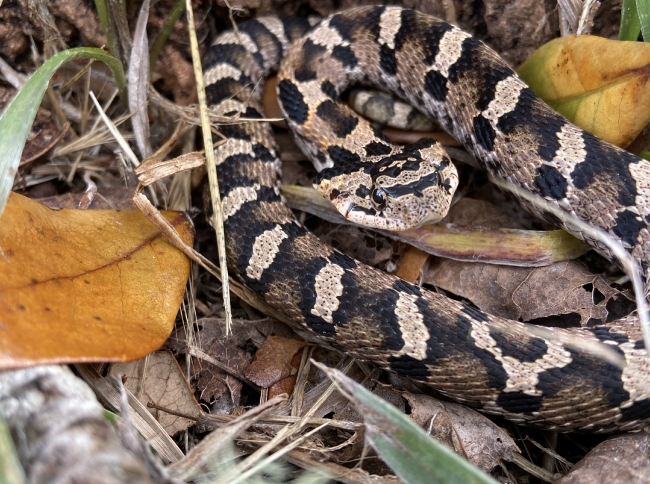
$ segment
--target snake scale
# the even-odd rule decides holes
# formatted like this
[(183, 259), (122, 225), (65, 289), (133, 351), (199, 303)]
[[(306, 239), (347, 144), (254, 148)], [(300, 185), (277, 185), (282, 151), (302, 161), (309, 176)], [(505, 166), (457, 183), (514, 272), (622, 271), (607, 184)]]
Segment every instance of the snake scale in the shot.
[[(433, 118), (477, 157), (485, 170), (545, 197), (620, 240), (647, 271), (650, 254), (649, 212), (650, 164), (577, 128), (538, 99), (497, 54), (472, 36), (443, 21), (401, 7), (359, 7), (332, 15), (314, 27), (309, 19), (262, 17), (240, 23), (236, 31), (221, 33), (204, 57), (205, 88), (212, 113), (236, 120), (218, 126), (226, 141), (215, 148), (225, 224), (228, 263), (239, 279), (272, 306), (325, 342), (358, 359), (428, 384), (448, 397), (489, 414), (502, 416), (516, 423), (564, 431), (610, 432), (642, 428), (650, 419), (649, 365), (638, 322), (634, 317), (590, 328), (552, 329), (553, 337), (535, 336), (526, 324), (494, 317), (471, 306), (424, 289), (367, 266), (322, 243), (299, 224), (280, 194), (280, 163), (270, 124), (262, 121), (259, 82), (279, 68), (279, 100), (301, 147), (327, 175), (320, 178), (321, 185), (342, 171), (373, 171), (367, 161), (379, 163), (389, 153), (406, 162), (419, 163), (428, 150), (436, 151), (435, 186), (449, 193), (454, 187), (454, 175), (436, 146), (426, 140), (399, 151), (340, 103), (339, 94), (352, 82), (371, 84), (397, 94)], [(568, 337), (604, 343), (625, 358), (623, 369), (565, 342)], [(359, 211), (374, 216), (384, 201), (367, 186), (359, 187), (355, 197), (372, 203)], [(607, 257), (606, 249), (573, 230)], [(340, 194), (329, 189), (334, 203)]]

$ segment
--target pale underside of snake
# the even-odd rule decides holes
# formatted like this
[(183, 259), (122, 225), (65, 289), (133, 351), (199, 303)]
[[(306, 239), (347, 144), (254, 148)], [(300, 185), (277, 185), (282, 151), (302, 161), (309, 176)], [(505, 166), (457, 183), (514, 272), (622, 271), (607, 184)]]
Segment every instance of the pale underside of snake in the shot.
[[(363, 169), (367, 173), (388, 154), (398, 153), (398, 175), (411, 162), (418, 166), (427, 149), (436, 151), (432, 182), (421, 186), (423, 192), (433, 185), (444, 192), (454, 191), (456, 180), (443, 155), (426, 140), (399, 153), (364, 121), (341, 106), (339, 95), (352, 82), (371, 84), (397, 94), (433, 118), (465, 145), (488, 171), (544, 197), (617, 238), (648, 269), (650, 169), (648, 163), (577, 128), (542, 103), (495, 53), (470, 35), (440, 20), (398, 7), (361, 7), (333, 15), (313, 30), (306, 19), (259, 18), (239, 24), (238, 31), (221, 34), (204, 58), (206, 89), (212, 111), (225, 117), (262, 118), (258, 84), (285, 59), (280, 72), (279, 99), (302, 148), (329, 175)], [(554, 337), (537, 337), (525, 324), (498, 318), (360, 263), (320, 242), (298, 223), (280, 195), (280, 163), (269, 123), (256, 121), (219, 125), (226, 141), (215, 149), (224, 214), (228, 262), (239, 279), (292, 321), (308, 329), (320, 339), (354, 357), (423, 382), (452, 399), (515, 422), (563, 431), (580, 430), (603, 432), (638, 429), (650, 421), (649, 365), (638, 322), (633, 317), (590, 328), (553, 329)], [(570, 337), (606, 344), (626, 360), (623, 369), (563, 341)], [(355, 194), (366, 215), (375, 216), (384, 207), (381, 194), (373, 202), (373, 187), (360, 186)], [(588, 239), (605, 256), (608, 252)]]

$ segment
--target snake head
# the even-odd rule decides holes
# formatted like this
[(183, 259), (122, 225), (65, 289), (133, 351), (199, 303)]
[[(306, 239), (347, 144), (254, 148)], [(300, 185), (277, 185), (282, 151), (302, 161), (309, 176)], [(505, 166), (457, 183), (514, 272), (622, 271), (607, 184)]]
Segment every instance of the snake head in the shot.
[(375, 163), (362, 163), (354, 165), (337, 166), (322, 171), (316, 179), (314, 186), (325, 198), (329, 200), (342, 215), (351, 222), (373, 228), (396, 231), (415, 228), (428, 223), (435, 223), (447, 214), (454, 193), (458, 184), (458, 175), (455, 167), (440, 145), (432, 140), (425, 139), (403, 148), (402, 152), (388, 156)]

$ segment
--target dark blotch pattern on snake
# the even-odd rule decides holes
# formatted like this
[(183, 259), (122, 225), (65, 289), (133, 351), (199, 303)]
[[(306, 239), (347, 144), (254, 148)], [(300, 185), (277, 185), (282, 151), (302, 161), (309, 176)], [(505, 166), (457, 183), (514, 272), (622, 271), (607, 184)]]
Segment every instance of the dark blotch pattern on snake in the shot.
[[(279, 190), (280, 163), (270, 126), (263, 122), (245, 122), (219, 126), (227, 140), (215, 149), (224, 210), (228, 262), (238, 278), (275, 308), (328, 343), (361, 360), (429, 384), (443, 394), (482, 411), (522, 423), (561, 431), (584, 430), (604, 432), (640, 428), (650, 419), (649, 366), (637, 320), (627, 319), (594, 328), (552, 331), (558, 338), (544, 338), (532, 333), (526, 324), (497, 318), (364, 265), (323, 244), (300, 225), (284, 203)], [(649, 164), (586, 133), (546, 107), (497, 55), (475, 38), (440, 20), (398, 7), (362, 7), (331, 16), (314, 31), (306, 20), (265, 17), (240, 25), (238, 33), (222, 33), (203, 61), (208, 101), (216, 115), (260, 118), (259, 82), (278, 67), (290, 44), (297, 40), (280, 71), (279, 96), (289, 122), (298, 129), (297, 141), (318, 167), (331, 170), (360, 163), (365, 174), (380, 170), (372, 164), (397, 151), (373, 130), (354, 135), (368, 123), (339, 107), (339, 93), (351, 82), (372, 83), (399, 96), (429, 113), (467, 147), (488, 170), (552, 201), (619, 239), (647, 270), (650, 256), (648, 225)], [(609, 345), (626, 358), (624, 369), (562, 342), (568, 336)], [(418, 164), (419, 150), (436, 149), (427, 141), (402, 154), (400, 165), (385, 168), (412, 178), (408, 163)], [(451, 192), (455, 181), (438, 176), (437, 187)], [(358, 196), (371, 197), (370, 187), (357, 189)], [(438, 171), (449, 169), (442, 153)]]

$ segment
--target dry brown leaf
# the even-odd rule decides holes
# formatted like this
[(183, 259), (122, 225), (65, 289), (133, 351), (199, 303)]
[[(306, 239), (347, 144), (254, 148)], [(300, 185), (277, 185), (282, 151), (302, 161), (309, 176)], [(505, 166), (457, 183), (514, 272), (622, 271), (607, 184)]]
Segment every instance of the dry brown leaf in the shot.
[(263, 388), (268, 388), (282, 379), (287, 377), (295, 373), (297, 369), (292, 363), (295, 355), (308, 344), (305, 341), (292, 339), (283, 338), (275, 336), (269, 336), (263, 345), (257, 352), (254, 360), (244, 373), (247, 378), (254, 383)]
[(575, 465), (570, 473), (564, 477), (556, 481), (556, 484), (581, 484), (606, 483), (644, 484), (650, 482), (650, 435), (644, 431), (639, 433), (629, 433), (606, 440), (590, 451), (588, 455)]
[[(189, 261), (176, 249), (137, 211), (116, 211), (53, 210), (17, 194), (12, 194), (0, 221), (0, 314), (3, 330), (0, 334), (0, 369), (57, 362), (125, 361), (142, 357), (162, 345), (171, 331), (177, 311), (181, 303), (189, 270)], [(192, 225), (184, 214), (166, 211), (166, 216), (187, 243), (192, 244)]]
[[(250, 363), (250, 357), (239, 346), (243, 346), (251, 331), (253, 325), (237, 324), (233, 320), (232, 335), (226, 335), (225, 321), (213, 318), (206, 318), (196, 322), (200, 329), (197, 335), (197, 344), (204, 352), (221, 362), (238, 373), (242, 372)], [(201, 400), (211, 403), (221, 398), (224, 393), (228, 391), (233, 406), (240, 405), (242, 382), (213, 365), (207, 362), (193, 359), (192, 369), (194, 378), (196, 378), (196, 389), (199, 393)]]
[(617, 319), (633, 309), (633, 303), (619, 291), (608, 284), (606, 280), (589, 272), (582, 264), (573, 261), (559, 262), (549, 266), (537, 268), (526, 268), (481, 264), (476, 264), (438, 259), (431, 264), (423, 278), (425, 282), (436, 286), (468, 299), (482, 310), (494, 315), (516, 320), (529, 321), (564, 314), (572, 315), (568, 321), (572, 323), (603, 322)]
[[(195, 343), (198, 348), (213, 358), (219, 361), (238, 374), (243, 374), (244, 369), (248, 367), (252, 359), (244, 348), (251, 343), (255, 346), (261, 346), (269, 334), (290, 336), (292, 333), (287, 326), (270, 319), (253, 322), (246, 320), (233, 319), (232, 334), (226, 335), (225, 329), (225, 320), (217, 318), (202, 318), (195, 323)], [(233, 408), (241, 404), (240, 400), (242, 385), (241, 381), (208, 362), (197, 358), (192, 358), (191, 377), (200, 399), (211, 404), (227, 395), (227, 401), (222, 402), (226, 408)], [(187, 339), (185, 329), (180, 327), (170, 337), (164, 346), (177, 353), (184, 354), (188, 353)], [(219, 406), (222, 411), (224, 406)]]
[(581, 36), (567, 36), (553, 40), (540, 48), (520, 67), (519, 74), (542, 99), (577, 125), (603, 139), (622, 147), (627, 146), (650, 121), (650, 85), (647, 80), (650, 73), (650, 44), (642, 42), (626, 42), (585, 35)]
[[(227, 406), (233, 408), (241, 404), (241, 398), (242, 382), (236, 378), (227, 374), (222, 370), (213, 365), (208, 362), (193, 360), (192, 370), (195, 374), (196, 382), (196, 389), (201, 400), (210, 403), (212, 403), (220, 399), (228, 392), (229, 401)], [(220, 360), (226, 365), (236, 371), (240, 372), (249, 365), (249, 361), (245, 353), (227, 342), (221, 341), (217, 341), (207, 349), (206, 353), (211, 356)], [(223, 349), (223, 353), (219, 352)]]
[(484, 416), (469, 408), (461, 405), (448, 402), (443, 402), (427, 395), (404, 392), (403, 397), (408, 401), (411, 411), (409, 417), (438, 440), (475, 465), (488, 472), (498, 465), (500, 460), (511, 460), (512, 452), (520, 452), (513, 439), (501, 428)]
[[(110, 366), (109, 374), (113, 376), (122, 377), (125, 387), (131, 391), (145, 407), (150, 403), (171, 411), (198, 418), (202, 415), (199, 407), (184, 375), (175, 358), (168, 352), (155, 352), (137, 361), (126, 363), (117, 363)], [(154, 415), (160, 424), (170, 436), (185, 430), (196, 423), (196, 421), (174, 415), (158, 409), (150, 408), (150, 412)]]
[[(593, 275), (582, 265), (573, 261), (558, 262), (542, 267), (534, 268), (454, 261), (447, 259), (435, 259), (427, 268), (421, 280), (468, 299), (484, 311), (506, 318), (528, 321), (563, 314), (573, 314), (569, 322), (586, 324), (590, 319), (604, 321), (622, 316), (634, 307), (631, 303), (601, 277)], [(464, 198), (452, 208), (446, 220), (453, 223), (464, 224), (471, 220), (475, 225), (483, 227), (517, 227), (518, 223), (490, 203)], [(619, 303), (613, 304), (613, 299), (620, 299)], [(609, 314), (610, 310), (615, 317)]]

